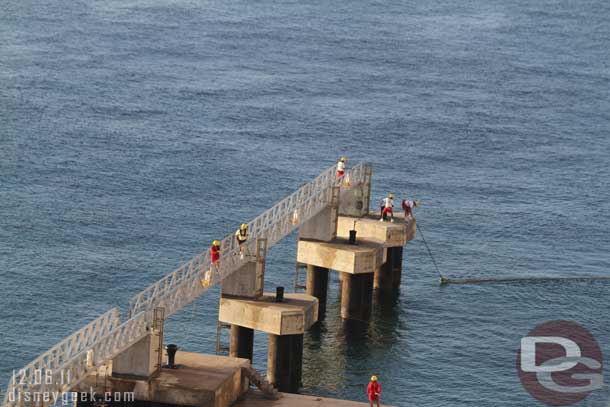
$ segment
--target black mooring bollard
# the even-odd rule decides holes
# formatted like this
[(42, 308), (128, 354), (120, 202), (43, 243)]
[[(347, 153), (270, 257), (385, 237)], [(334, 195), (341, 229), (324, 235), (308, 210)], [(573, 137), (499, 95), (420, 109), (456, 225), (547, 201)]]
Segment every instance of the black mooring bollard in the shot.
[(278, 302), (283, 302), (284, 298), (284, 287), (276, 287), (276, 296), (275, 301)]
[(175, 361), (175, 356), (178, 350), (178, 346), (174, 344), (168, 344), (166, 347), (168, 358), (168, 365), (167, 367), (171, 369), (175, 369), (176, 368)]
[(356, 243), (356, 237), (357, 231), (355, 230), (350, 230), (349, 233), (349, 243), (353, 245), (357, 244)]

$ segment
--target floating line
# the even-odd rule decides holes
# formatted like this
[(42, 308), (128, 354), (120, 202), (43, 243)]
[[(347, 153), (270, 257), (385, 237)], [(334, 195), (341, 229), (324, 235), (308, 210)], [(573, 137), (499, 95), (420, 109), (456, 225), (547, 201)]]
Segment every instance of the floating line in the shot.
[(610, 281), (610, 276), (588, 276), (583, 277), (534, 277), (512, 278), (488, 278), (456, 279), (441, 277), (440, 282), (442, 285), (447, 284), (470, 284), (491, 283), (534, 282), (567, 281)]

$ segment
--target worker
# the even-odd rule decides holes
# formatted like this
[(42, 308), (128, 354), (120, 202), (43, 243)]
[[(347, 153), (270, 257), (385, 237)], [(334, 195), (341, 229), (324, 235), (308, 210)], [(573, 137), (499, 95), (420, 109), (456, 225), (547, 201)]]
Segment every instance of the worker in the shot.
[(247, 251), (247, 246), (243, 244), (246, 243), (249, 237), (248, 227), (245, 223), (241, 225), (241, 226), (235, 233), (235, 237), (240, 249), (240, 258), (243, 259), (244, 257), (244, 251)]
[(375, 402), (377, 406), (377, 407), (381, 406), (380, 405), (379, 397), (381, 392), (381, 387), (379, 383), (378, 384), (378, 380), (377, 376), (373, 375), (367, 387), (367, 392), (370, 403), (370, 407), (373, 407), (373, 402)]
[(345, 157), (341, 157), (340, 161), (337, 163), (336, 170), (337, 176), (338, 178), (342, 178), (344, 176), (346, 168), (345, 165), (347, 158)]
[(201, 280), (201, 284), (205, 289), (209, 286), (211, 279), (211, 273), (213, 268), (219, 274), (220, 261), (219, 263), (220, 257), (220, 243), (218, 240), (214, 240), (212, 244), (209, 249), (210, 257), (211, 262), (210, 267), (206, 272), (203, 280)]
[(390, 193), (387, 197), (382, 200), (382, 205), (380, 221), (382, 222), (386, 219), (388, 214), (390, 214), (391, 223), (392, 222), (394, 222), (393, 215), (394, 198), (394, 194)]
[(403, 199), (402, 203), (402, 207), (404, 211), (404, 213), (405, 219), (409, 219), (413, 218), (412, 209), (419, 206), (420, 202), (421, 201), (415, 200), (405, 200)]
[(212, 268), (215, 268), (216, 271), (219, 272), (220, 262), (219, 264), (220, 256), (220, 243), (218, 240), (214, 240), (209, 250), (210, 254), (211, 264)]

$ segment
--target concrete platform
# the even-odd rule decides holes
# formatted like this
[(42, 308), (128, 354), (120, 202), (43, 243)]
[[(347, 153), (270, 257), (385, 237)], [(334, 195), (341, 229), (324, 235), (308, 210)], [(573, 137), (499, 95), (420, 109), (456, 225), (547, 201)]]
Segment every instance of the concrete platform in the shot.
[(279, 303), (275, 302), (275, 294), (265, 293), (260, 299), (231, 298), (221, 297), (219, 311), (219, 320), (223, 322), (236, 325), (277, 335), (289, 335), (302, 334), (318, 320), (318, 298), (304, 294), (292, 293), (285, 294), (283, 302)]
[[(250, 366), (249, 360), (221, 356), (178, 351), (176, 355), (176, 363), (179, 369), (171, 369), (163, 368), (157, 376), (153, 377), (150, 381), (134, 379), (109, 377), (107, 383), (109, 391), (116, 392), (133, 392), (136, 400), (175, 405), (206, 407), (228, 407), (248, 391), (249, 383), (247, 378), (243, 371)], [(104, 379), (92, 374), (74, 390), (79, 391), (89, 391), (91, 387), (99, 393), (104, 393)]]
[(248, 382), (241, 368), (247, 368), (250, 364), (249, 360), (210, 355), (182, 352), (178, 351), (175, 363), (182, 366), (178, 369), (162, 369), (160, 374), (153, 380), (153, 384), (156, 388), (156, 395), (153, 401), (171, 404), (223, 407), (227, 407), (237, 400), (248, 387)]
[(382, 244), (386, 247), (393, 247), (404, 246), (406, 243), (415, 238), (416, 232), (416, 223), (415, 218), (405, 219), (403, 211), (394, 215), (394, 222), (387, 221), (381, 222), (379, 220), (380, 216), (378, 212), (373, 212), (368, 215), (360, 218), (356, 217), (343, 216), (339, 216), (337, 230), (337, 238), (349, 239), (349, 231), (354, 228), (354, 222), (356, 222), (357, 239), (374, 242)]
[[(250, 391), (246, 394), (242, 400), (233, 405), (233, 407), (369, 407), (369, 402), (359, 402), (321, 397), (285, 393), (281, 393), (282, 397), (277, 400), (270, 400), (263, 398), (262, 393), (258, 391)], [(392, 407), (386, 404), (382, 404), (383, 407)]]
[(373, 273), (377, 267), (384, 263), (384, 245), (380, 243), (362, 240), (355, 245), (351, 245), (344, 239), (337, 239), (331, 242), (324, 242), (305, 240), (300, 240), (298, 243), (297, 261), (301, 263), (312, 265), (351, 274)]

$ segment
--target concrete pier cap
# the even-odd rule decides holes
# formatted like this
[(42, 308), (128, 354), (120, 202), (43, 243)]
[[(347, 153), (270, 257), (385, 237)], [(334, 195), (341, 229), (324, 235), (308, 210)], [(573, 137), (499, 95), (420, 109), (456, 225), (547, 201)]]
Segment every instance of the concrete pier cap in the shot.
[(300, 240), (298, 244), (297, 261), (301, 263), (312, 265), (350, 274), (373, 273), (377, 267), (384, 263), (384, 248), (383, 244), (364, 240), (355, 245), (349, 244), (347, 240), (343, 239), (336, 239), (331, 242), (324, 242), (308, 240)]
[(302, 334), (318, 321), (318, 299), (310, 295), (297, 293), (285, 293), (283, 302), (275, 302), (275, 293), (264, 293), (260, 299), (237, 298), (224, 296), (220, 299), (219, 314), (219, 321), (248, 328), (276, 335), (291, 335)]
[(387, 247), (396, 247), (406, 245), (409, 241), (414, 239), (416, 234), (416, 223), (415, 218), (405, 218), (403, 213), (396, 213), (394, 217), (394, 222), (387, 221), (379, 222), (380, 214), (373, 212), (365, 216), (361, 217), (343, 216), (338, 216), (337, 229), (337, 237), (345, 239), (349, 238), (349, 231), (355, 228), (357, 232), (357, 240), (361, 240), (380, 243)]

